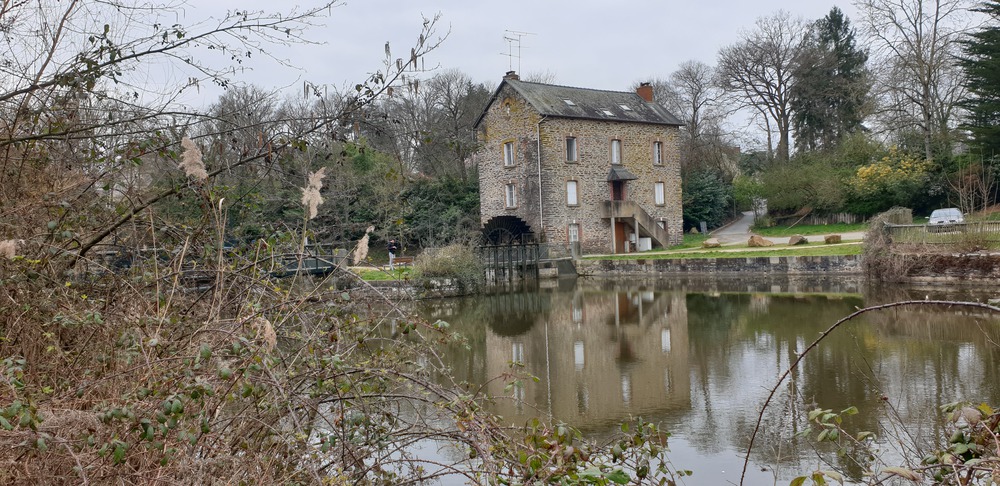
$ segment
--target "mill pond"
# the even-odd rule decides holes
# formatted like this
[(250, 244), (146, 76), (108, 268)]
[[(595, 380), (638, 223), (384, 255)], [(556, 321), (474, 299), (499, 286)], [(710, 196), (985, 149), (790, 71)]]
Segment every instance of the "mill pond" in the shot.
[[(984, 301), (995, 296), (986, 288), (913, 287), (869, 287), (859, 278), (756, 278), (711, 279), (689, 278), (645, 282), (584, 279), (554, 282), (537, 290), (418, 302), (418, 312), (431, 321), (443, 320), (468, 339), (468, 346), (452, 346), (442, 356), (458, 378), (494, 397), (489, 407), (511, 424), (522, 425), (535, 418), (566, 422), (598, 440), (614, 435), (621, 423), (640, 416), (668, 432), (673, 467), (694, 471), (685, 484), (739, 484), (746, 446), (764, 402), (779, 376), (820, 333), (858, 308), (906, 300)], [(918, 306), (867, 313), (837, 329), (804, 359), (765, 412), (745, 484), (787, 483), (791, 478), (818, 469), (835, 469), (860, 480), (866, 455), (852, 450), (843, 455), (800, 434), (808, 429), (807, 413), (816, 407), (838, 411), (855, 406), (859, 413), (844, 420), (845, 430), (876, 432), (878, 451), (892, 465), (903, 447), (933, 449), (942, 439), (940, 406), (954, 401), (1000, 404), (1000, 319), (981, 310)]]

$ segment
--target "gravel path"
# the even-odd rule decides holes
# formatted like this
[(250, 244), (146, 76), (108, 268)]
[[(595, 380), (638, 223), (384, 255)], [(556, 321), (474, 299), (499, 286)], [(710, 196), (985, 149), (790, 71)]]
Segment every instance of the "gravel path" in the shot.
[[(717, 238), (723, 246), (746, 244), (752, 234), (750, 228), (753, 223), (754, 215), (752, 211), (743, 212), (742, 218), (722, 228), (710, 232), (710, 236)], [(841, 235), (843, 241), (854, 241), (863, 240), (864, 236), (864, 232), (848, 232), (844, 233), (833, 233)], [(776, 244), (788, 244), (790, 237), (764, 237)], [(805, 237), (811, 242), (822, 241), (826, 235), (809, 235)]]

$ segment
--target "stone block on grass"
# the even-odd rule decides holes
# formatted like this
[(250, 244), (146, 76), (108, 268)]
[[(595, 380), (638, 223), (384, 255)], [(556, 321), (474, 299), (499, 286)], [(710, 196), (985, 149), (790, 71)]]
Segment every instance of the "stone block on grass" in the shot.
[(803, 245), (808, 244), (808, 239), (802, 235), (795, 235), (789, 238), (789, 246)]
[(722, 246), (718, 238), (710, 238), (702, 242), (702, 248), (718, 248)]
[(829, 235), (825, 236), (824, 240), (825, 244), (832, 244), (841, 243), (842, 239), (841, 235), (837, 234), (833, 235)]
[(758, 235), (752, 235), (748, 241), (748, 247), (769, 247), (775, 245), (772, 241), (766, 239)]

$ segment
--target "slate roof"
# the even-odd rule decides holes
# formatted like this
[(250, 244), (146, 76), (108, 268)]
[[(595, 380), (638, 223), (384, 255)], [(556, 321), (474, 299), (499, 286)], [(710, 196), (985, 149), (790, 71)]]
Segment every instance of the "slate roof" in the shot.
[(529, 104), (544, 116), (609, 121), (631, 122), (675, 126), (680, 126), (684, 124), (659, 104), (647, 102), (635, 92), (623, 92), (571, 87), (528, 82), (514, 79), (504, 79), (495, 92), (492, 98), (475, 124), (477, 128), (505, 85), (508, 85), (527, 100)]

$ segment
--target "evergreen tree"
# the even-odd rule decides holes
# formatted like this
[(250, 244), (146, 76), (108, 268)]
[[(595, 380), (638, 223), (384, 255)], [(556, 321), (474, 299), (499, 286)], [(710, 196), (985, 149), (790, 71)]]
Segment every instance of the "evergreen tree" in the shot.
[(961, 103), (968, 111), (968, 120), (965, 126), (972, 133), (974, 146), (984, 155), (990, 158), (1000, 153), (1000, 24), (1000, 1), (989, 1), (974, 10), (989, 16), (992, 20), (984, 28), (970, 34), (962, 43), (964, 55), (959, 62), (966, 75), (965, 86), (968, 91), (968, 98)]
[(801, 150), (829, 149), (835, 147), (844, 136), (861, 130), (870, 91), (870, 82), (866, 65), (869, 55), (855, 44), (855, 32), (848, 19), (839, 8), (833, 7), (827, 15), (812, 25), (796, 60), (793, 72), (795, 80), (791, 90), (791, 105), (793, 113), (793, 126), (797, 144)]

